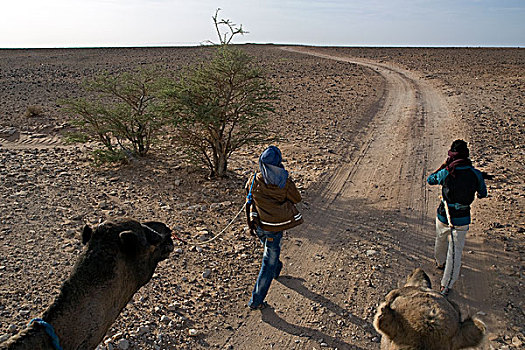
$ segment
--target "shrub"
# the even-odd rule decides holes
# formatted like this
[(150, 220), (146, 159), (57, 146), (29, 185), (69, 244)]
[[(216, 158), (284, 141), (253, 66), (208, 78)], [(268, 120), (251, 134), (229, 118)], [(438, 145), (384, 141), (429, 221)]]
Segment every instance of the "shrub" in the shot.
[(98, 96), (97, 101), (92, 101), (82, 98), (64, 101), (66, 110), (74, 114), (76, 118), (73, 122), (87, 137), (100, 141), (104, 147), (104, 159), (121, 159), (123, 154), (129, 157), (146, 155), (164, 123), (158, 109), (156, 95), (159, 89), (158, 76), (156, 70), (143, 70), (138, 72), (112, 75), (106, 73), (98, 76), (92, 80), (84, 82), (86, 90), (93, 92)]
[(38, 106), (32, 105), (33, 106), (28, 106), (24, 114), (24, 116), (28, 118), (31, 117), (37, 117), (42, 116), (43, 112), (42, 108)]

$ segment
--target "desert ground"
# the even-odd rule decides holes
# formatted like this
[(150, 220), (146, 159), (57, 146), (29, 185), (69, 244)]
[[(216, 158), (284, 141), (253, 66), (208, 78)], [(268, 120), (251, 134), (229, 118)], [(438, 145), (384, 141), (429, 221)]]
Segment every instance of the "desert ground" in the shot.
[(232, 155), (227, 179), (208, 179), (206, 170), (185, 161), (178, 149), (169, 143), (169, 135), (147, 157), (122, 166), (94, 167), (90, 160), (91, 145), (65, 145), (63, 132), (71, 129), (71, 116), (62, 111), (59, 99), (84, 96), (81, 81), (104, 71), (124, 71), (153, 64), (174, 72), (209, 56), (211, 48), (143, 48), (0, 50), (0, 338), (20, 331), (33, 317), (38, 317), (51, 304), (83, 248), (80, 237), (83, 226), (118, 216), (164, 222), (189, 243), (178, 241), (170, 258), (159, 265), (152, 280), (136, 294), (109, 331), (99, 349), (379, 349), (380, 336), (371, 325), (376, 308), (390, 290), (397, 287), (414, 268), (422, 267), (431, 277), (434, 288), (439, 288), (441, 273), (433, 267), (434, 215), (439, 201), (440, 188), (427, 186), (425, 178), (445, 160), (448, 147), (455, 138), (468, 140), (474, 166), (495, 176), (487, 182), (489, 197), (473, 203), (473, 218), (463, 255), (462, 273), (449, 297), (461, 306), (464, 316), (478, 314), (486, 323), (489, 331), (481, 349), (517, 349), (525, 347), (524, 274), (525, 240), (525, 49), (453, 48), (352, 48), (248, 45), (243, 48), (263, 67), (282, 95), (268, 127), (279, 139), (286, 166), (303, 194), (301, 209), (306, 223), (284, 234), (281, 278), (273, 282), (267, 299), (270, 308), (251, 312), (246, 306), (259, 269), (262, 252), (260, 244), (246, 232), (242, 215), (217, 239), (207, 244), (197, 243), (220, 232), (244, 204), (244, 181), (256, 169), (258, 155), (267, 145), (249, 146)]

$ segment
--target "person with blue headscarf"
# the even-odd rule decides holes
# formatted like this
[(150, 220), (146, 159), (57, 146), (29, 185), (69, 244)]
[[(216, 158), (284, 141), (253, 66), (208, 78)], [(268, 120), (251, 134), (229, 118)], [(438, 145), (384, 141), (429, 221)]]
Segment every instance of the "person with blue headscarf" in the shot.
[(301, 195), (282, 164), (282, 153), (276, 146), (271, 146), (264, 150), (259, 159), (259, 171), (249, 178), (246, 184), (248, 203), (247, 208), (250, 228), (253, 228), (264, 247), (264, 251), (261, 268), (248, 305), (252, 310), (261, 309), (267, 306), (265, 299), (272, 280), (279, 277), (283, 265), (280, 259), (281, 241), (284, 230), (297, 226), (303, 222), (302, 216), (295, 205), (301, 201)]

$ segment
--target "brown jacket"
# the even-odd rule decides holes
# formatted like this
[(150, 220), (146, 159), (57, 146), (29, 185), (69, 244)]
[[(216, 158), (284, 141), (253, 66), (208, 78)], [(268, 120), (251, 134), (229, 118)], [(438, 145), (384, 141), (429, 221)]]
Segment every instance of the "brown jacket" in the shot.
[[(257, 224), (264, 230), (273, 232), (280, 231), (291, 228), (303, 223), (302, 215), (295, 206), (296, 203), (300, 202), (302, 198), (293, 181), (288, 177), (284, 188), (280, 188), (276, 185), (267, 185), (264, 181), (262, 174), (257, 173), (255, 181), (253, 185), (252, 193), (254, 204), (251, 210), (251, 216)], [(247, 182), (245, 187), (248, 194), (253, 180), (253, 174)]]

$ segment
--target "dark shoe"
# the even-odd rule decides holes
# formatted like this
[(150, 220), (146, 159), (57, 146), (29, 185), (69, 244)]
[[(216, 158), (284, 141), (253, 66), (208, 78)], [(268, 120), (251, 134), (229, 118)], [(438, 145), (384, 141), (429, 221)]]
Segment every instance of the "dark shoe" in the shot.
[(262, 303), (255, 306), (253, 305), (248, 305), (251, 310), (262, 310), (266, 308), (267, 306), (268, 308), (268, 303), (264, 301)]
[(283, 265), (283, 264), (279, 259), (274, 276), (274, 280), (275, 278), (276, 280), (279, 278)]
[(451, 289), (447, 287), (441, 286), (440, 290), (440, 294), (441, 294), (446, 297), (448, 297), (448, 296), (451, 291)]

